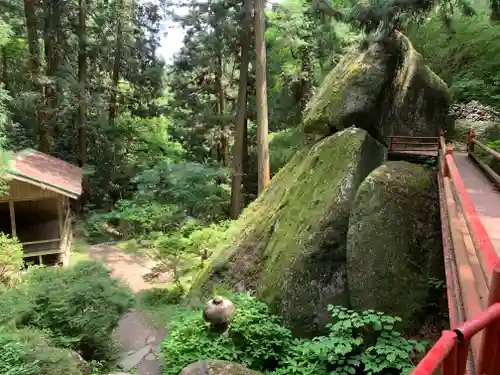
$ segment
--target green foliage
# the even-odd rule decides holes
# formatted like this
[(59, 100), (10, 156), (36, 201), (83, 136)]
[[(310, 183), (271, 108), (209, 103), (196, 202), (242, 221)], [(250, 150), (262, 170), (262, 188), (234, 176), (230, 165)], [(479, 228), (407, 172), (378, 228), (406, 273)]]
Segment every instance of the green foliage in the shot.
[(141, 295), (141, 301), (145, 306), (154, 307), (168, 305), (179, 305), (184, 294), (183, 290), (176, 288), (171, 289), (163, 288), (155, 288), (144, 291)]
[(281, 322), (278, 317), (270, 315), (266, 305), (247, 294), (236, 294), (229, 297), (237, 307), (234, 319), (228, 331), (223, 334), (212, 332), (209, 326), (203, 319), (200, 311), (187, 311), (170, 324), (170, 333), (163, 343), (161, 354), (164, 362), (163, 375), (177, 375), (183, 367), (204, 358), (218, 359), (239, 362), (255, 369), (275, 368), (281, 358), (289, 347), (292, 337), (289, 330), (281, 326)]
[(51, 344), (50, 339), (45, 332), (36, 330), (29, 328), (17, 330), (18, 329), (7, 329), (4, 327), (0, 329), (0, 374), (5, 375), (52, 375), (56, 374), (75, 375), (84, 375), (83, 363), (77, 357), (76, 353), (73, 353), (68, 350), (55, 347)]
[(456, 100), (465, 102), (473, 100), (477, 100), (484, 104), (500, 108), (500, 61), (497, 57), (500, 53), (500, 45), (495, 42), (500, 31), (500, 25), (489, 21), (488, 3), (477, 2), (473, 4), (478, 14), (472, 17), (468, 17), (457, 14), (452, 18), (451, 28), (444, 27), (441, 17), (435, 15), (421, 25), (413, 28), (409, 35), (415, 47), (424, 57), (432, 70), (442, 78), (450, 87)]
[(118, 200), (112, 211), (105, 213), (93, 213), (87, 222), (87, 231), (91, 237), (99, 237), (103, 230), (103, 224), (108, 223), (114, 226), (127, 238), (134, 236), (146, 237), (155, 232), (170, 233), (180, 228), (188, 217), (207, 223), (227, 218), (230, 192), (228, 171), (217, 166), (206, 165), (197, 163), (188, 163), (172, 164), (162, 161), (151, 168), (143, 171), (136, 176), (133, 180), (137, 187), (137, 191), (131, 199)]
[(409, 373), (413, 368), (414, 353), (422, 353), (425, 349), (425, 343), (404, 339), (394, 326), (402, 319), (370, 310), (359, 313), (346, 308), (329, 306), (333, 322), (327, 326), (330, 334), (311, 339), (293, 339), (291, 332), (282, 326), (279, 318), (270, 314), (266, 305), (247, 294), (235, 294), (228, 297), (235, 303), (236, 309), (235, 317), (228, 330), (223, 334), (211, 331), (208, 324), (204, 322), (199, 311), (189, 311), (173, 320), (170, 327), (170, 334), (163, 343), (162, 354), (165, 375), (176, 375), (183, 367), (202, 358), (226, 360), (241, 363), (252, 369), (274, 375), (296, 374), (305, 375), (347, 375), (363, 373), (368, 375)]
[(49, 331), (53, 343), (61, 347), (70, 348), (79, 352), (85, 359), (104, 359), (111, 354), (110, 335), (121, 317), (133, 304), (133, 299), (128, 289), (118, 280), (110, 277), (110, 271), (101, 264), (93, 261), (83, 261), (70, 268), (40, 268), (29, 271), (23, 284), (0, 295), (0, 324), (18, 327), (33, 327)]
[(182, 289), (181, 280), (181, 276), (192, 270), (195, 266), (193, 260), (196, 256), (200, 257), (200, 266), (202, 266), (204, 261), (211, 255), (216, 245), (225, 237), (227, 228), (230, 223), (222, 221), (219, 225), (213, 224), (207, 227), (201, 227), (196, 220), (188, 220), (177, 230), (170, 233), (165, 233), (161, 232), (153, 233), (153, 241), (151, 246), (152, 254), (158, 259), (162, 261), (157, 268), (159, 272), (169, 270), (173, 271), (173, 278), (178, 288)]
[(23, 266), (22, 247), (16, 238), (12, 238), (4, 233), (0, 232), (0, 285), (7, 287), (13, 286), (19, 279), (21, 270)]
[(371, 375), (380, 374), (394, 374), (409, 373), (413, 368), (413, 352), (422, 353), (425, 349), (425, 344), (416, 341), (404, 339), (394, 327), (401, 319), (370, 310), (359, 313), (343, 307), (328, 306), (334, 322), (328, 325), (330, 331), (327, 336), (317, 337), (311, 340), (299, 340), (295, 342), (290, 351), (283, 360), (281, 366), (273, 375), (296, 374), (306, 375), (311, 374), (325, 375), (330, 374), (341, 375), (358, 374), (360, 370), (365, 374)]

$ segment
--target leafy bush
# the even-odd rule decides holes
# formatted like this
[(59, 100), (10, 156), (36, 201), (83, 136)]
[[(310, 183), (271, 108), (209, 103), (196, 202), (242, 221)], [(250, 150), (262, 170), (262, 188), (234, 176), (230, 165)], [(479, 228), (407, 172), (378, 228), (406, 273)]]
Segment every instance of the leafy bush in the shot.
[(5, 375), (52, 375), (56, 374), (73, 375), (83, 375), (85, 372), (85, 363), (79, 360), (77, 354), (65, 349), (57, 348), (52, 345), (45, 332), (31, 329), (20, 329), (22, 330), (0, 328), (0, 374)]
[[(475, 149), (475, 153), (477, 153), (480, 158), (488, 165), (498, 174), (500, 174), (500, 160), (499, 160), (492, 155), (488, 153), (482, 149), (476, 146)], [(500, 140), (494, 140), (496, 141), (491, 141), (486, 143), (485, 146), (494, 150), (495, 151), (500, 152)]]
[(401, 319), (370, 310), (360, 313), (341, 307), (328, 306), (334, 321), (328, 325), (329, 334), (311, 339), (293, 339), (290, 331), (282, 326), (280, 318), (270, 314), (266, 305), (247, 294), (235, 294), (229, 297), (236, 304), (236, 314), (227, 332), (221, 334), (212, 332), (199, 311), (190, 311), (174, 320), (170, 327), (170, 334), (163, 343), (162, 354), (165, 366), (164, 375), (175, 375), (186, 365), (201, 359), (212, 359), (227, 360), (241, 363), (257, 371), (265, 371), (269, 374), (276, 375), (295, 374), (310, 375), (391, 374), (408, 373), (413, 367), (413, 354), (425, 351), (425, 345), (419, 341), (405, 339), (393, 328)]
[(415, 47), (424, 57), (432, 70), (438, 75), (449, 85), (456, 100), (463, 101), (479, 100), (480, 102), (500, 108), (500, 61), (498, 57), (500, 50), (500, 44), (495, 42), (500, 31), (500, 25), (489, 21), (489, 8), (487, 3), (477, 2), (472, 4), (478, 14), (472, 17), (468, 17), (457, 13), (452, 19), (451, 29), (447, 29), (439, 15), (436, 14), (421, 25), (416, 27), (409, 32), (409, 36)]
[(21, 268), (23, 267), (22, 246), (15, 238), (12, 238), (1, 232), (0, 233), (0, 285), (7, 287), (12, 286), (19, 280)]
[(110, 277), (110, 271), (101, 264), (93, 261), (81, 261), (71, 268), (41, 268), (28, 272), (25, 282), (17, 288), (8, 291), (0, 296), (0, 324), (21, 327), (32, 327), (48, 330), (55, 345), (68, 348), (78, 351), (86, 359), (105, 359), (110, 355), (111, 345), (110, 335), (122, 316), (133, 304), (133, 298), (128, 289), (118, 280)]
[(306, 375), (313, 374), (322, 375), (331, 374), (342, 375), (357, 374), (361, 370), (363, 374), (371, 375), (380, 374), (394, 374), (409, 373), (413, 368), (412, 357), (414, 352), (422, 352), (426, 349), (424, 344), (416, 341), (403, 338), (400, 333), (394, 330), (394, 324), (402, 320), (401, 319), (370, 310), (359, 313), (346, 308), (329, 306), (334, 323), (328, 325), (330, 332), (328, 336), (317, 337), (312, 340), (297, 340), (291, 347), (290, 351), (282, 361), (281, 366), (273, 375), (296, 374)]
[(227, 333), (222, 335), (212, 332), (199, 311), (187, 311), (170, 324), (170, 333), (163, 343), (162, 350), (162, 355), (164, 362), (164, 375), (176, 375), (186, 366), (201, 359), (217, 359), (240, 362), (254, 369), (262, 370), (276, 367), (280, 359), (287, 351), (292, 340), (291, 332), (282, 326), (279, 317), (270, 315), (267, 306), (263, 303), (246, 294), (236, 294), (230, 297), (237, 307), (235, 317)]
[(184, 294), (183, 290), (176, 288), (171, 289), (161, 288), (154, 288), (143, 291), (141, 294), (141, 302), (146, 306), (152, 307), (168, 305), (176, 305), (180, 303), (182, 298)]
[(104, 213), (95, 212), (90, 216), (86, 226), (87, 232), (91, 238), (102, 239), (104, 225), (107, 223), (115, 227), (123, 234), (124, 238), (137, 237), (147, 237), (154, 232), (161, 232), (170, 233), (176, 231), (183, 226), (186, 219), (192, 218), (203, 223), (210, 223), (226, 219), (229, 205), (230, 192), (228, 171), (217, 166), (212, 166), (195, 163), (169, 164), (165, 162), (144, 171), (133, 179), (137, 187), (137, 191), (131, 199), (118, 200), (110, 212)]

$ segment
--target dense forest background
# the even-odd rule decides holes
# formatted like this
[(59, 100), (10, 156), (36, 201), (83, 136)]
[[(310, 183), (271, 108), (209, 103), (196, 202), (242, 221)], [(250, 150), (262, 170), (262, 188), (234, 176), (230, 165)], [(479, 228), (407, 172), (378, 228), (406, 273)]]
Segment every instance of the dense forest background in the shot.
[[(237, 217), (243, 206), (258, 195), (258, 122), (268, 121), (271, 175), (287, 162), (304, 141), (299, 128), (303, 111), (314, 90), (350, 47), (365, 37), (361, 30), (372, 17), (384, 18), (392, 8), (404, 5), (418, 11), (403, 13), (400, 24), (433, 70), (447, 82), (457, 102), (475, 100), (500, 109), (500, 44), (494, 42), (500, 28), (496, 23), (499, 5), (495, 2), (410, 2), (374, 3), (368, 8), (343, 0), (331, 3), (323, 1), (289, 0), (267, 5), (264, 22), (267, 63), (259, 65), (253, 2), (228, 0), (175, 2), (126, 0), (75, 0), (63, 2), (52, 0), (0, 0), (0, 118), (3, 158), (8, 158), (8, 151), (32, 147), (78, 165), (85, 169), (84, 194), (75, 206), (80, 218), (86, 218), (86, 233), (97, 240), (112, 226), (122, 238), (151, 239), (162, 238), (172, 246), (196, 231), (212, 225), (225, 225), (225, 220)], [(161, 26), (165, 20), (177, 23), (186, 31), (183, 46), (168, 64), (157, 55), (161, 38), (169, 38)], [(267, 80), (267, 108), (263, 108), (259, 71)]]

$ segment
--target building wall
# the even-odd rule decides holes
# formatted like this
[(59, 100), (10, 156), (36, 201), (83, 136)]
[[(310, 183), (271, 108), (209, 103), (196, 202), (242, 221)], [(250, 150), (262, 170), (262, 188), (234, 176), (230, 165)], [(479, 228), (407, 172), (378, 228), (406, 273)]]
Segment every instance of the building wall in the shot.
[(15, 180), (11, 180), (9, 183), (9, 195), (0, 195), (0, 201), (19, 200), (33, 200), (43, 198), (57, 197), (61, 195), (47, 189), (43, 189), (37, 186), (29, 184), (28, 183)]

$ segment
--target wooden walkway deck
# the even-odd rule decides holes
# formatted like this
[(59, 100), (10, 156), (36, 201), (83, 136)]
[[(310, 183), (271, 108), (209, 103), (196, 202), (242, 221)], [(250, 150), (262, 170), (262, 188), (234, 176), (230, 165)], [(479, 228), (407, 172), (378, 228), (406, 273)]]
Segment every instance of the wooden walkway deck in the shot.
[(482, 171), (466, 153), (455, 152), (454, 157), (456, 164), (467, 191), (484, 227), (494, 245), (497, 254), (500, 258), (500, 193), (491, 181), (485, 175)]

